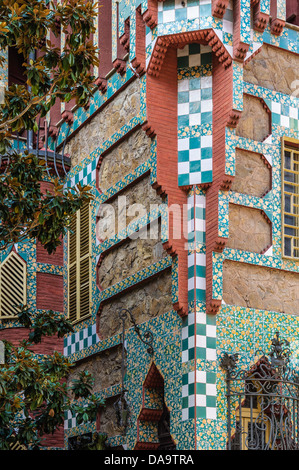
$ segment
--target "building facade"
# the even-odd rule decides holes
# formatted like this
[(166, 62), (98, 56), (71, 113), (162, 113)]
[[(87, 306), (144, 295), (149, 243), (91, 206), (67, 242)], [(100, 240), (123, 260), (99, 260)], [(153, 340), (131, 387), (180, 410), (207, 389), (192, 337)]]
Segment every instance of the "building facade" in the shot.
[[(279, 357), (280, 346), (288, 343), (287, 366), (296, 374), (299, 364), (299, 12), (298, 0), (101, 0), (93, 41), (99, 46), (100, 61), (94, 96), (87, 109), (69, 106), (53, 110), (56, 125), (50, 131), (70, 158), (70, 167), (63, 181), (67, 188), (79, 184), (91, 186), (94, 198), (90, 205), (84, 206), (73, 220), (71, 233), (64, 239), (63, 248), (50, 258), (40, 246), (23, 244), (2, 255), (1, 270), (14, 258), (25, 268), (27, 303), (37, 309), (52, 309), (68, 316), (74, 324), (74, 333), (64, 338), (64, 344), (49, 344), (49, 351), (59, 348), (76, 365), (70, 380), (83, 370), (89, 370), (95, 378), (94, 393), (106, 401), (96, 421), (87, 426), (77, 426), (76, 417), (65, 416), (65, 428), (48, 442), (48, 446), (68, 448), (74, 446), (79, 436), (99, 431), (107, 436), (107, 444), (113, 449), (167, 449), (188, 450), (240, 448), (236, 442), (241, 426), (245, 426), (248, 439), (243, 447), (279, 447), (284, 440), (298, 445), (297, 403), (291, 394), (283, 405), (283, 424), (273, 432), (273, 416), (277, 418), (278, 411), (264, 410), (257, 392), (265, 369), (278, 382), (269, 358)], [(19, 338), (22, 333), (14, 319), (1, 312), (0, 337)], [(239, 384), (233, 399), (228, 390), (230, 373), (239, 369), (247, 392)], [(247, 410), (254, 410), (260, 426), (249, 434), (250, 420)], [(255, 405), (248, 406), (249, 387), (254, 388)], [(285, 435), (291, 410), (294, 414), (287, 440)], [(3, 70), (2, 79), (6, 81), (9, 70)]]

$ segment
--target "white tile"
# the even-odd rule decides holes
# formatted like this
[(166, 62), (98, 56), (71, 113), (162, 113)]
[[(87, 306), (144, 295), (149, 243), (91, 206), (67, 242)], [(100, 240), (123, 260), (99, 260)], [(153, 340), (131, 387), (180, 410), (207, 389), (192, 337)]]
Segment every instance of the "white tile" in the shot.
[(213, 101), (211, 100), (202, 100), (201, 103), (201, 112), (211, 112), (213, 108)]
[(185, 150), (189, 150), (189, 138), (184, 138), (186, 139), (178, 139), (178, 150), (181, 151)]
[(201, 149), (199, 148), (197, 149), (193, 149), (189, 150), (189, 160), (192, 161), (197, 161), (201, 159)]
[(178, 103), (178, 114), (179, 116), (188, 115), (189, 113), (189, 103)]
[(281, 103), (278, 103), (273, 101), (272, 104), (272, 112), (276, 113), (277, 114), (281, 114)]
[(196, 277), (196, 288), (198, 289), (205, 290), (206, 288), (206, 279), (202, 277)]
[(196, 343), (197, 347), (207, 348), (206, 347), (206, 337), (202, 335), (196, 335)]
[(282, 115), (281, 116), (281, 124), (282, 126), (287, 127), (289, 128), (290, 126), (290, 118), (286, 116)]
[(189, 80), (185, 79), (181, 80), (179, 80), (178, 83), (178, 89), (179, 93), (181, 91), (189, 91)]
[(207, 348), (206, 351), (206, 359), (209, 360), (214, 360), (212, 361), (216, 360), (216, 350), (214, 349)]
[(199, 113), (193, 113), (195, 114), (190, 114), (189, 118), (189, 122), (190, 126), (200, 125), (201, 123), (201, 114)]
[(201, 182), (201, 172), (191, 172), (189, 176), (189, 180), (190, 184), (200, 184)]
[(215, 407), (214, 408), (208, 407), (206, 409), (206, 418), (209, 419), (216, 419), (217, 417), (217, 411)]
[(214, 325), (207, 325), (206, 329), (206, 333), (207, 337), (216, 338), (216, 326)]
[(212, 76), (208, 75), (210, 76), (205, 76), (201, 78), (201, 88), (212, 88)]
[(204, 371), (198, 371), (197, 369), (196, 374), (196, 382), (199, 383), (206, 383), (206, 372)]
[(190, 170), (189, 162), (179, 162), (178, 165), (178, 173), (181, 174), (186, 174), (186, 173), (188, 174)]
[(225, 19), (223, 19), (223, 31), (228, 33), (233, 34), (233, 24), (232, 22)]
[(199, 6), (194, 6), (190, 7), (187, 7), (187, 19), (192, 19), (199, 18)]
[(201, 147), (204, 148), (208, 148), (212, 147), (212, 135), (207, 135), (205, 136), (201, 136)]
[(205, 395), (201, 395), (197, 394), (196, 397), (196, 406), (198, 406), (205, 407), (206, 405), (206, 397)]
[(204, 171), (208, 171), (212, 170), (212, 159), (203, 159), (201, 162), (201, 170)]
[(163, 23), (166, 23), (175, 21), (175, 10), (173, 9), (174, 10), (169, 10), (163, 11)]
[(189, 93), (189, 102), (199, 102), (201, 99), (201, 90), (199, 89), (197, 90), (190, 90)]
[(206, 264), (206, 255), (202, 253), (196, 253), (196, 264), (200, 266), (205, 266)]

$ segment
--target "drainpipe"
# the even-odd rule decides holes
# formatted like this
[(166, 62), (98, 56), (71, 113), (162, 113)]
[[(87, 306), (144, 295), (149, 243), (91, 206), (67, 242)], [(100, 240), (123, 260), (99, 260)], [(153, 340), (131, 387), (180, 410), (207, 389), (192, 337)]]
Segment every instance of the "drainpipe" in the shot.
[[(33, 150), (33, 130), (28, 130), (27, 133), (27, 148), (29, 152), (32, 152)], [(35, 61), (35, 57), (36, 55), (35, 51), (33, 51), (29, 53), (29, 63), (30, 61), (31, 60)], [(31, 92), (31, 87), (28, 87), (28, 91)]]

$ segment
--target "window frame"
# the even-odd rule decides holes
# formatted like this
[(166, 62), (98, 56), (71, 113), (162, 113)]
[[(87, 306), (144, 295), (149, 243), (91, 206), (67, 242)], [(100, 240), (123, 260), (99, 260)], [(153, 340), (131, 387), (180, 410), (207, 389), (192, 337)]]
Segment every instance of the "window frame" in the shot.
[[(4, 296), (2, 292), (2, 272), (4, 267), (8, 264), (12, 258), (21, 265), (22, 263), (22, 281), (21, 279), (23, 289), (14, 289), (13, 279), (12, 277), (8, 285), (12, 287), (11, 288), (10, 293), (16, 292), (22, 296), (22, 304), (26, 306), (27, 300), (27, 265), (25, 260), (19, 255), (13, 251), (5, 258), (5, 260), (0, 263), (0, 321), (15, 319), (17, 318), (17, 314), (3, 315), (2, 304), (3, 306), (3, 298)], [(5, 294), (8, 299), (8, 290), (5, 290), (6, 294)], [(8, 303), (12, 305), (10, 301)], [(23, 290), (23, 292), (20, 291)]]
[[(67, 266), (68, 294), (67, 316), (73, 325), (91, 317), (92, 295), (92, 269), (91, 231), (91, 203), (87, 202), (85, 207), (84, 204), (76, 213), (73, 217), (75, 217), (75, 231), (72, 231), (71, 226), (68, 235), (68, 243)], [(81, 301), (82, 297), (81, 284), (81, 280), (80, 276), (81, 272), (80, 267), (81, 263), (88, 259), (88, 292), (89, 298), (88, 313), (81, 315)], [(81, 234), (81, 211), (85, 209), (86, 206), (89, 210), (87, 215), (89, 223), (87, 237), (88, 235), (88, 250), (81, 256), (80, 250)], [(70, 277), (72, 268), (75, 268), (75, 290), (76, 319), (71, 311), (71, 296), (75, 293), (71, 291), (71, 279)], [(75, 240), (75, 246), (72, 252), (71, 245)], [(72, 253), (75, 253), (74, 258), (76, 259), (71, 259)], [(70, 239), (74, 236), (73, 240)]]
[[(293, 261), (299, 261), (299, 139), (283, 136), (282, 138), (281, 167), (281, 234), (282, 254), (282, 258)], [(295, 198), (297, 198), (297, 203), (292, 202), (297, 206), (296, 212), (287, 212), (285, 209), (285, 197), (288, 192), (285, 189), (285, 184), (291, 183), (285, 180), (285, 171), (289, 172), (295, 175), (296, 181), (293, 183), (297, 190), (293, 193)], [(297, 154), (298, 156), (298, 170), (294, 170), (287, 168), (285, 163), (286, 151)], [(285, 223), (285, 216), (286, 214), (297, 219), (296, 225), (290, 225)], [(291, 239), (291, 255), (286, 254), (285, 243), (286, 238)], [(286, 234), (286, 228), (294, 228), (295, 235)], [(296, 246), (295, 248), (298, 253), (298, 256), (294, 256), (294, 238), (297, 242), (298, 249)]]

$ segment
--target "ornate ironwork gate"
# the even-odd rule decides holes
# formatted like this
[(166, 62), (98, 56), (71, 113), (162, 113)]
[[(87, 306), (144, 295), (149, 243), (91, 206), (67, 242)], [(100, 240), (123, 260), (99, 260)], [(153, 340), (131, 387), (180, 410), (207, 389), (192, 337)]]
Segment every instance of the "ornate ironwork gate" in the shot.
[(248, 369), (244, 370), (238, 367), (238, 354), (229, 355), (225, 353), (221, 360), (221, 367), (226, 371), (227, 427), (227, 450), (299, 450), (299, 377), (290, 366), (290, 354), (289, 343), (285, 340), (279, 340), (279, 332), (272, 341), (270, 354), (259, 353), (257, 362)]

